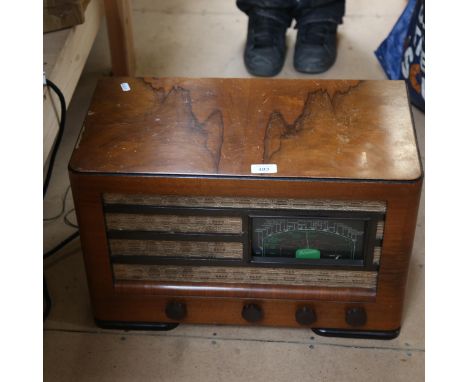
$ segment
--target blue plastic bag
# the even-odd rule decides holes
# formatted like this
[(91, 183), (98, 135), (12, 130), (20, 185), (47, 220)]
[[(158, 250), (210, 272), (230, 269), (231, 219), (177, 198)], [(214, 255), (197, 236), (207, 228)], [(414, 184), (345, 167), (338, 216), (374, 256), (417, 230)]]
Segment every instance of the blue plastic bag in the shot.
[(425, 90), (424, 86), (425, 80), (425, 44), (424, 37), (425, 33), (424, 6), (424, 0), (409, 0), (407, 6), (388, 36), (382, 43), (375, 52), (376, 56), (383, 68), (389, 79), (402, 79), (406, 80), (408, 86), (411, 102), (420, 109), (424, 110), (425, 106)]
[(411, 102), (417, 107), (424, 111), (425, 107), (425, 28), (424, 5), (424, 1), (418, 1), (417, 5), (412, 17), (407, 37), (405, 40), (403, 55), (401, 65), (401, 70), (402, 78), (407, 81)]

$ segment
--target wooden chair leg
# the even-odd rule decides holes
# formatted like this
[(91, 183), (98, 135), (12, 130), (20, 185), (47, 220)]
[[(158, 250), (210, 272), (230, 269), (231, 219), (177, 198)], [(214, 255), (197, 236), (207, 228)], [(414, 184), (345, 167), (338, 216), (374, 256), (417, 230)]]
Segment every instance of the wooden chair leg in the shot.
[(133, 38), (132, 7), (132, 0), (104, 0), (110, 49), (111, 53), (112, 69), (114, 76), (133, 76), (135, 72), (135, 60)]

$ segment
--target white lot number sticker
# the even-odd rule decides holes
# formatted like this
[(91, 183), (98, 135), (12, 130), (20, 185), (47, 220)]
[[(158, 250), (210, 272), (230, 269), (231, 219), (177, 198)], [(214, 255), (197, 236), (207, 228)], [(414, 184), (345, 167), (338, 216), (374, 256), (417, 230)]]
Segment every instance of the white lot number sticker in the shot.
[(252, 164), (251, 167), (251, 173), (254, 174), (266, 174), (277, 173), (277, 165), (275, 164)]
[(120, 85), (123, 91), (129, 91), (131, 90), (129, 84), (125, 82), (123, 83), (120, 84)]

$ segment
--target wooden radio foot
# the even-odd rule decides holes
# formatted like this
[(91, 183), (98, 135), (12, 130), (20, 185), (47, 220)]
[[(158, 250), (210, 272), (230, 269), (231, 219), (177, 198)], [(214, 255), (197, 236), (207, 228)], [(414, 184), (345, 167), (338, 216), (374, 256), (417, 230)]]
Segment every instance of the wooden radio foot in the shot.
[(133, 322), (111, 321), (99, 320), (95, 320), (96, 325), (104, 329), (130, 330), (137, 330), (160, 331), (168, 331), (176, 328), (180, 323), (170, 323), (148, 322)]
[(312, 328), (313, 332), (318, 335), (328, 337), (354, 338), (365, 339), (390, 340), (398, 337), (400, 332), (400, 328), (394, 330), (384, 331), (374, 331), (358, 330), (336, 329), (332, 329)]

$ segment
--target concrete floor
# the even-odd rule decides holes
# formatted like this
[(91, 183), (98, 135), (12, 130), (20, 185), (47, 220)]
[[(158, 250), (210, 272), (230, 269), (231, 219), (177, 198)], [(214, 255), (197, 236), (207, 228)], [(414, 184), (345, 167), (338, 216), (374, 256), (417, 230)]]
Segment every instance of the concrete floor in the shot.
[[(308, 329), (289, 329), (183, 325), (170, 332), (129, 332), (100, 330), (93, 323), (79, 241), (75, 241), (45, 263), (45, 271), (54, 305), (44, 328), (44, 380), (49, 381), (272, 381), (422, 381), (424, 376), (424, 197), (423, 195), (410, 268), (403, 327), (399, 337), (389, 342), (317, 337)], [(234, 0), (158, 0), (133, 0), (133, 11), (137, 60), (137, 75), (213, 77), (249, 77), (241, 61), (247, 18), (236, 9)], [(314, 78), (385, 79), (384, 75), (372, 53), (389, 31), (405, 5), (405, 0), (370, 2), (363, 0), (349, 0), (343, 26), (339, 30), (339, 49), (337, 62), (331, 70)], [(44, 209), (45, 216), (54, 215), (60, 208), (62, 198), (68, 185), (66, 169), (69, 157), (86, 112), (97, 78), (110, 73), (110, 67), (105, 28), (101, 29), (68, 111), (67, 132), (62, 145)], [(44, 223), (44, 243), (46, 250), (74, 231), (60, 219)], [(313, 78), (293, 71), (292, 62), (295, 31), (291, 29), (288, 33), (289, 51), (285, 66), (279, 77), (290, 78)], [(413, 109), (422, 157), (424, 161), (424, 115)], [(66, 206), (67, 211), (73, 207), (70, 194)]]

